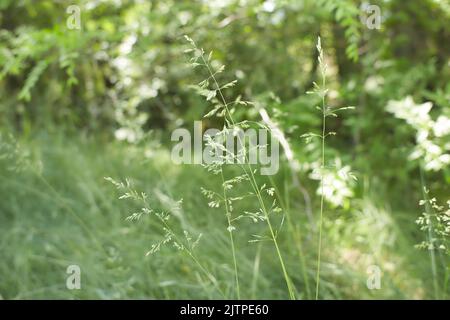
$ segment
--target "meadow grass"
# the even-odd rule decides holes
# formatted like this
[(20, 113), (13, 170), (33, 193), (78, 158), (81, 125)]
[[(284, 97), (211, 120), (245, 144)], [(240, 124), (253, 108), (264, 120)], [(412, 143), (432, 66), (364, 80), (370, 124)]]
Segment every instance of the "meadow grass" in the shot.
[[(229, 250), (229, 235), (223, 225), (217, 223), (220, 212), (211, 210), (199, 194), (200, 185), (212, 189), (222, 184), (220, 177), (205, 176), (203, 167), (171, 165), (168, 151), (160, 148), (151, 159), (144, 157), (140, 147), (117, 143), (107, 143), (94, 139), (36, 134), (34, 139), (20, 141), (23, 148), (29, 151), (32, 165), (38, 168), (15, 173), (2, 166), (0, 190), (3, 200), (0, 204), (0, 248), (2, 255), (0, 262), (0, 294), (4, 299), (38, 298), (138, 298), (162, 299), (185, 298), (235, 298), (235, 274), (233, 258)], [(343, 216), (331, 211), (324, 219), (324, 239), (327, 244), (322, 253), (321, 298), (433, 298), (433, 288), (429, 281), (429, 263), (426, 253), (414, 249), (416, 227), (411, 219), (414, 214), (409, 211), (392, 210), (386, 197), (383, 204), (377, 199), (378, 187), (369, 187), (363, 200), (349, 215)], [(184, 199), (181, 211), (174, 217), (178, 231), (187, 230), (192, 234), (204, 234), (196, 249), (196, 256), (216, 278), (224, 296), (220, 294), (192, 261), (171, 247), (162, 247), (158, 253), (145, 256), (152, 244), (160, 240), (163, 235), (155, 219), (143, 218), (137, 223), (125, 219), (133, 209), (133, 203), (119, 201), (113, 187), (104, 180), (105, 176), (128, 177), (135, 187), (146, 192), (154, 200), (154, 206), (163, 210), (169, 206), (171, 200)], [(287, 299), (284, 277), (273, 254), (273, 248), (270, 242), (249, 243), (249, 234), (264, 234), (264, 225), (249, 223), (242, 226), (247, 232), (235, 232), (236, 260), (239, 264), (240, 298)], [(296, 298), (307, 298), (305, 279), (297, 253), (299, 243), (304, 251), (305, 274), (311, 283), (315, 276), (315, 244), (309, 239), (291, 233), (307, 234), (307, 218), (296, 213), (302, 210), (303, 203), (293, 195), (294, 190), (285, 186), (283, 174), (273, 178), (280, 194), (289, 200), (289, 207), (295, 215), (291, 220), (292, 228), (285, 229), (277, 239), (296, 291)], [(379, 264), (383, 269), (382, 290), (368, 290), (366, 286), (368, 264)], [(66, 269), (69, 264), (78, 264), (82, 271), (82, 290), (66, 290)], [(243, 210), (253, 204), (240, 201), (234, 210)], [(238, 185), (236, 192), (245, 192)]]

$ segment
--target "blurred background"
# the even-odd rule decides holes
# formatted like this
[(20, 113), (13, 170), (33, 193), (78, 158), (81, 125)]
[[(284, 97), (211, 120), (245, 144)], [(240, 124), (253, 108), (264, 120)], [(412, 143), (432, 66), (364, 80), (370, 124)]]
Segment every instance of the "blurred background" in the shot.
[[(172, 1), (107, 0), (64, 1), (0, 0), (0, 299), (60, 298), (65, 299), (110, 299), (133, 298), (179, 299), (236, 298), (232, 257), (228, 242), (227, 219), (222, 209), (210, 208), (200, 188), (221, 191), (221, 180), (200, 166), (174, 164), (170, 159), (172, 130), (183, 127), (192, 130), (194, 121), (202, 120), (205, 128), (223, 126), (220, 119), (202, 117), (213, 107), (190, 87), (204, 79), (204, 72), (190, 66), (184, 34), (211, 55), (212, 66), (226, 65), (219, 77), (222, 84), (237, 79), (237, 85), (224, 91), (227, 99), (241, 98), (257, 104), (283, 132), (294, 154), (293, 160), (282, 156), (279, 174), (257, 179), (274, 187), (284, 213), (274, 219), (280, 230), (278, 240), (298, 299), (314, 298), (317, 251), (317, 224), (321, 190), (314, 169), (320, 166), (321, 151), (318, 139), (307, 143), (300, 137), (309, 132), (321, 133), (320, 97), (306, 94), (319, 79), (316, 43), (320, 35), (327, 65), (327, 104), (331, 107), (356, 107), (328, 120), (329, 130), (338, 133), (327, 140), (326, 155), (328, 166), (325, 202), (320, 299), (448, 299), (449, 256), (450, 144), (450, 2), (446, 0), (220, 0)], [(253, 236), (268, 233), (264, 225), (245, 218), (236, 224), (235, 236), (242, 299), (288, 299), (283, 277), (271, 241), (252, 241)], [(134, 222), (125, 219), (141, 207), (132, 201), (120, 201), (118, 192), (104, 177), (130, 181), (135, 189), (147, 193), (154, 208), (173, 212), (174, 229), (202, 236), (195, 250), (198, 258), (216, 277), (221, 295), (192, 261), (171, 246), (163, 246), (157, 253), (146, 255), (152, 246), (164, 237), (164, 231), (150, 215)], [(79, 265), (81, 272), (81, 290), (69, 290), (66, 286), (68, 265)], [(235, 119), (261, 122), (260, 109), (245, 105), (234, 112)], [(366, 284), (372, 265), (381, 269), (381, 288), (370, 290)], [(242, 199), (235, 211), (249, 211), (256, 201)], [(237, 197), (248, 192), (244, 184), (229, 192)], [(352, 171), (357, 180), (347, 178)]]

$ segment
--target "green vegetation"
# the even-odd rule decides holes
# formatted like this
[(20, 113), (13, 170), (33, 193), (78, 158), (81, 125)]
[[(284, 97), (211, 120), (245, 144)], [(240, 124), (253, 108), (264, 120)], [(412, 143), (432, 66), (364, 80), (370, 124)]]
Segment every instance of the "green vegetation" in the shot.
[[(0, 299), (60, 298), (71, 299), (449, 299), (450, 167), (450, 2), (445, 0), (377, 1), (342, 0), (112, 1), (0, 1)], [(202, 121), (202, 130), (217, 129), (220, 138), (241, 129), (266, 129), (276, 141), (256, 150), (280, 146), (279, 171), (274, 175), (261, 175), (260, 165), (249, 164), (251, 150), (244, 148), (243, 154), (225, 154), (207, 165), (174, 164), (171, 136), (176, 128), (192, 129), (194, 121)], [(66, 285), (69, 265), (80, 266), (82, 288), (70, 291)], [(223, 145), (210, 137), (205, 142), (212, 155), (221, 152)], [(373, 5), (381, 11), (380, 21), (374, 16)], [(242, 163), (227, 164), (242, 158)]]

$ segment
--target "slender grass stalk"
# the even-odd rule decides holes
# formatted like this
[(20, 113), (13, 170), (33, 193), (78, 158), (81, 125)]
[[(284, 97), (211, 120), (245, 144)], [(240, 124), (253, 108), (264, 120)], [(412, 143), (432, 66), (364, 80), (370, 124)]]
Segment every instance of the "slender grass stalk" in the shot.
[(326, 66), (323, 60), (323, 52), (321, 46), (320, 38), (319, 38), (317, 47), (319, 54), (319, 64), (321, 71), (322, 85), (321, 90), (322, 88), (322, 109), (322, 124), (321, 147), (321, 181), (320, 179), (321, 187), (320, 212), (319, 223), (319, 230), (318, 251), (317, 260), (316, 283), (316, 287), (315, 298), (317, 301), (319, 296), (320, 282), (320, 266), (321, 260), (322, 238), (323, 222), (324, 200), (324, 174), (323, 170), (325, 169), (325, 150), (326, 128), (327, 108), (326, 110), (325, 99), (326, 93), (325, 89), (326, 83)]
[[(433, 287), (434, 291), (435, 299), (438, 299), (439, 295), (439, 290), (438, 279), (437, 271), (436, 256), (434, 248), (430, 249), (432, 250), (428, 250), (430, 254), (430, 260), (433, 282)], [(426, 190), (426, 185), (425, 178), (422, 165), (420, 165), (420, 174), (422, 194), (425, 201), (425, 207), (428, 214), (431, 215), (432, 211), (429, 201), (428, 194)], [(427, 229), (427, 233), (428, 241), (432, 243), (434, 236), (433, 226), (433, 222), (431, 218), (429, 225)]]
[[(262, 197), (260, 189), (247, 158), (246, 160), (247, 168), (246, 170), (243, 164), (241, 167), (250, 180), (250, 183), (258, 200), (260, 207), (263, 213), (273, 242), (276, 250), (277, 256), (279, 261), (289, 294), (290, 299), (295, 299), (295, 291), (288, 275), (287, 271), (275, 233), (274, 229), (269, 217), (269, 213)], [(202, 61), (201, 65), (205, 67), (209, 75), (209, 79), (212, 79), (215, 87), (215, 91), (219, 94), (220, 99), (219, 100), (225, 111), (225, 119), (228, 119), (233, 126), (237, 126), (233, 118), (227, 102), (222, 91), (222, 89), (217, 80), (216, 75), (217, 72), (213, 72), (209, 62), (205, 58), (204, 51), (198, 48), (193, 40), (186, 36), (185, 37), (192, 46), (198, 53)], [(240, 145), (245, 146), (242, 142), (240, 137), (238, 135), (238, 138)], [(247, 157), (246, 152), (244, 152), (246, 159)]]
[[(326, 138), (331, 135), (335, 135), (335, 132), (327, 132), (327, 117), (333, 116), (334, 117), (338, 117), (337, 113), (344, 110), (354, 109), (354, 107), (350, 106), (333, 109), (326, 105), (326, 97), (328, 92), (326, 80), (327, 65), (324, 60), (324, 55), (321, 44), (321, 39), (319, 36), (316, 48), (318, 52), (318, 62), (321, 75), (321, 84), (314, 83), (315, 90), (307, 93), (316, 93), (321, 99), (321, 107), (316, 107), (321, 111), (322, 117), (322, 123), (321, 134), (308, 133), (302, 136), (309, 139), (313, 137), (319, 137), (321, 146), (320, 173), (320, 204), (319, 227), (317, 262), (316, 279), (316, 286), (315, 299), (319, 299), (320, 285), (321, 259), (322, 250), (323, 232), (324, 203), (325, 197), (324, 191), (326, 162)], [(356, 177), (350, 172), (349, 176), (356, 180)]]
[[(174, 240), (172, 243), (183, 253), (187, 255), (191, 259), (210, 281), (214, 287), (221, 295), (224, 299), (226, 297), (213, 274), (208, 269), (208, 268), (201, 263), (193, 251), (195, 245), (191, 245), (189, 239), (187, 239), (188, 244), (186, 246), (185, 242), (177, 234), (167, 222), (169, 216), (168, 216), (167, 212), (159, 213), (153, 211), (147, 200), (147, 195), (142, 192), (138, 192), (132, 188), (130, 183), (127, 179), (126, 183), (118, 182), (108, 176), (105, 179), (113, 184), (116, 188), (125, 193), (118, 198), (121, 199), (131, 199), (138, 202), (142, 202), (143, 207), (140, 212), (147, 214), (153, 213), (153, 215), (157, 217), (167, 234), (171, 236), (162, 242), (163, 244), (169, 242), (170, 240)], [(149, 251), (147, 255), (156, 251)], [(139, 219), (140, 216), (136, 216), (135, 220)], [(137, 214), (135, 212), (132, 216)]]
[[(199, 260), (192, 250), (189, 249), (188, 246), (184, 246), (184, 248), (183, 252), (185, 252), (194, 262), (205, 275), (211, 282), (215, 288), (224, 298), (226, 297), (224, 293), (221, 289), (218, 283), (216, 278), (214, 276)], [(173, 236), (177, 242), (182, 243), (182, 241), (170, 227), (165, 220), (160, 217), (159, 218), (161, 222), (164, 226)]]
[[(228, 206), (228, 202), (227, 193), (225, 188), (223, 185), (223, 193), (224, 203), (228, 225), (228, 230), (232, 252), (234, 268), (235, 277), (236, 291), (237, 299), (240, 300), (240, 291), (239, 280), (237, 263), (236, 256), (236, 252), (234, 240), (232, 227), (231, 220), (231, 214), (229, 211)], [(222, 184), (226, 183), (225, 182), (223, 171), (223, 168), (221, 168), (221, 172)]]
[[(323, 219), (324, 197), (324, 176), (322, 173), (321, 178), (321, 193), (320, 206), (319, 229), (319, 233), (318, 252), (317, 261), (316, 284), (316, 292), (315, 299), (318, 299), (320, 284), (320, 271), (321, 255), (322, 241)], [(322, 150), (321, 169), (323, 170), (325, 166), (325, 137), (324, 139), (326, 124), (326, 118), (324, 115), (323, 120), (322, 139)]]
[(294, 226), (292, 222), (292, 218), (290, 212), (289, 202), (289, 198), (286, 191), (285, 193), (286, 195), (285, 200), (281, 199), (280, 192), (273, 179), (270, 175), (269, 178), (272, 186), (274, 187), (277, 198), (284, 212), (286, 212), (286, 217), (289, 233), (293, 236), (300, 262), (302, 270), (302, 274), (303, 280), (305, 284), (306, 295), (309, 300), (311, 297), (311, 293), (310, 289), (309, 282), (306, 270), (306, 264), (303, 250), (301, 242), (301, 235), (299, 229)]
[[(257, 109), (263, 121), (271, 131), (276, 130), (277, 132), (276, 137), (278, 141), (282, 147), (287, 160), (288, 166), (290, 168), (292, 181), (294, 186), (298, 188), (303, 197), (305, 205), (305, 211), (311, 226), (315, 228), (315, 223), (311, 207), (311, 200), (308, 192), (300, 181), (297, 176), (297, 172), (298, 170), (295, 162), (294, 153), (290, 145), (282, 131), (276, 123), (272, 120), (267, 112), (264, 107), (258, 105)], [(275, 185), (272, 183), (273, 187)]]
[(257, 195), (258, 200), (265, 216), (265, 220), (267, 223), (272, 239), (274, 243), (277, 254), (279, 260), (289, 293), (290, 299), (295, 300), (295, 291), (292, 284), (286, 269), (285, 265), (275, 234), (274, 229), (270, 220), (269, 215), (264, 202), (261, 195), (260, 189), (258, 186), (252, 170), (250, 168), (249, 172), (250, 171), (254, 185), (254, 189)]

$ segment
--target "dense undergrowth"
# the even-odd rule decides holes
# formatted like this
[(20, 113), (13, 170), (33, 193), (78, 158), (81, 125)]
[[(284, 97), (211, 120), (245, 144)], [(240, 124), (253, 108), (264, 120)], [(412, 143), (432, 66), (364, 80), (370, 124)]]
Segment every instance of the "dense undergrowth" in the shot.
[[(142, 151), (136, 147), (120, 143), (103, 144), (92, 138), (53, 136), (38, 132), (32, 140), (20, 141), (21, 149), (30, 163), (17, 174), (2, 165), (0, 191), (3, 200), (0, 204), (1, 259), (0, 271), (3, 275), (0, 287), (0, 294), (7, 299), (34, 298), (234, 298), (233, 270), (226, 229), (226, 220), (222, 213), (211, 209), (199, 195), (201, 186), (214, 187), (220, 186), (220, 180), (204, 176), (202, 167), (177, 166), (170, 163), (169, 152), (163, 148), (155, 151), (152, 157), (144, 157)], [(433, 298), (428, 255), (413, 247), (421, 238), (414, 221), (420, 211), (418, 205), (400, 208), (391, 206), (401, 194), (386, 193), (383, 185), (365, 176), (361, 200), (355, 201), (350, 211), (344, 214), (329, 211), (324, 220), (324, 242), (321, 298)], [(136, 189), (145, 191), (160, 210), (172, 210), (177, 206), (176, 227), (202, 237), (196, 249), (198, 257), (213, 272), (224, 295), (220, 294), (191, 261), (170, 247), (162, 247), (160, 252), (145, 257), (151, 245), (161, 237), (160, 229), (152, 219), (142, 219), (137, 223), (125, 220), (131, 209), (130, 203), (116, 200), (114, 189), (103, 177), (110, 176), (122, 177), (125, 172)], [(261, 232), (262, 227), (248, 222), (235, 231), (242, 298), (287, 298), (287, 292), (270, 241), (249, 243), (250, 235)], [(302, 248), (310, 288), (314, 286), (316, 241), (305, 217), (298, 191), (283, 183), (284, 167), (274, 183), (289, 200), (287, 207), (295, 229), (295, 234), (283, 230), (279, 240), (298, 298), (308, 298), (298, 254)], [(68, 291), (65, 286), (66, 266), (75, 263), (82, 267), (83, 290)], [(370, 265), (379, 265), (383, 267), (382, 290), (369, 290), (366, 285), (367, 270)], [(182, 198), (182, 206), (175, 205)]]

